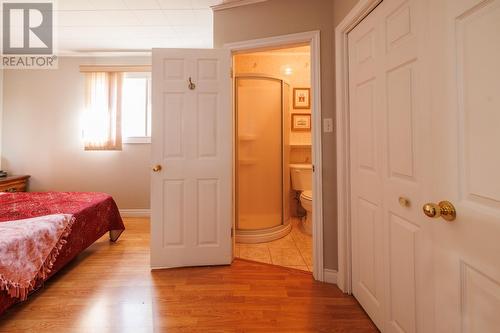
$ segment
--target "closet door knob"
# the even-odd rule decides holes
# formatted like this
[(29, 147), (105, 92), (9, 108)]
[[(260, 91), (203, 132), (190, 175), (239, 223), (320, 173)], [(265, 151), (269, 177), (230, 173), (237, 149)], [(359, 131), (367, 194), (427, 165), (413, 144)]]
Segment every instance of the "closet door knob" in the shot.
[(428, 203), (423, 206), (423, 211), (425, 215), (431, 218), (437, 218), (441, 217), (447, 221), (451, 222), (456, 219), (456, 211), (454, 205), (447, 201), (442, 201), (437, 204), (433, 203)]

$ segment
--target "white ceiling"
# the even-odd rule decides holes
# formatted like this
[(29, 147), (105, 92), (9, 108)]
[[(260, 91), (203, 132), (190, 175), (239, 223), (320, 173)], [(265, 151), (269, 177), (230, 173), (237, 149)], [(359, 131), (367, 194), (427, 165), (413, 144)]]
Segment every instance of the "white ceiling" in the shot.
[(57, 50), (61, 54), (84, 52), (149, 50), (154, 47), (187, 48), (212, 48), (213, 36), (213, 22), (211, 6), (221, 3), (221, 0), (57, 0), (56, 5), (55, 21), (56, 29)]

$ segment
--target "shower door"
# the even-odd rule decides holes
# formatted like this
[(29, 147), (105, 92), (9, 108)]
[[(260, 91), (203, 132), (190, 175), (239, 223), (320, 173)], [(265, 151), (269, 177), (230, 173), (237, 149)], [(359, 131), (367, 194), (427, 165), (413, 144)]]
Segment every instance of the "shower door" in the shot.
[(249, 231), (273, 228), (283, 225), (283, 84), (281, 80), (267, 77), (251, 76), (237, 76), (236, 81), (236, 133), (237, 141), (236, 156), (237, 160), (236, 181), (236, 191), (237, 231)]

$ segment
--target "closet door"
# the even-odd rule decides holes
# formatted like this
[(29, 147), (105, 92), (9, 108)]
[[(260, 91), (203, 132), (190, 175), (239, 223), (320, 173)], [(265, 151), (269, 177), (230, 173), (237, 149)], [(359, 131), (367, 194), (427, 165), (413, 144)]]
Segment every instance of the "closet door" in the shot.
[(231, 264), (232, 259), (231, 235), (232, 219), (232, 126), (230, 68), (230, 50), (153, 49), (153, 62), (152, 160), (153, 166), (151, 200), (152, 211), (151, 232), (151, 267), (162, 268), (185, 266)]
[[(430, 124), (434, 153), (431, 160), (434, 167), (431, 174), (434, 186), (425, 202), (432, 204), (426, 212), (435, 218), (427, 218), (427, 223), (433, 226), (436, 303), (436, 332), (449, 333), (500, 332), (500, 130), (500, 0), (440, 0), (431, 3), (431, 22), (434, 32), (430, 37), (431, 69), (434, 76), (430, 82), (433, 94), (433, 120)], [(434, 213), (431, 206), (443, 201), (449, 201), (456, 208), (456, 219), (450, 221)]]
[(423, 61), (425, 24), (423, 15), (425, 2), (419, 1), (385, 0), (349, 34), (351, 151), (351, 199), (353, 274), (353, 293), (379, 328), (385, 332), (432, 332), (432, 296), (431, 243), (431, 226), (421, 214), (421, 204), (426, 198), (424, 190), (428, 184), (428, 153), (430, 146), (428, 124), (430, 120), (428, 80)]
[(384, 144), (381, 135), (382, 117), (381, 119), (383, 86), (381, 75), (376, 69), (382, 64), (380, 52), (381, 40), (381, 28), (379, 24), (380, 6), (361, 22), (349, 35), (350, 116), (351, 168), (351, 210), (352, 232), (352, 283), (354, 295), (379, 328), (384, 327), (385, 283), (386, 273), (384, 268), (385, 232), (387, 223), (384, 218), (383, 195), (383, 163), (382, 159)]

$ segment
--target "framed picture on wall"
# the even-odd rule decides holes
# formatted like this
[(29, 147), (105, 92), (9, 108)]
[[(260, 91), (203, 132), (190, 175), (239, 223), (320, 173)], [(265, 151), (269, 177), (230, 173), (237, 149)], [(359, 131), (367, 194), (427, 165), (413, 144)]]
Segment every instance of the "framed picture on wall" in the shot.
[(311, 129), (311, 114), (299, 113), (301, 114), (292, 114), (292, 131), (310, 131)]
[(294, 88), (293, 91), (293, 108), (296, 109), (310, 109), (311, 104), (310, 99), (310, 88)]

